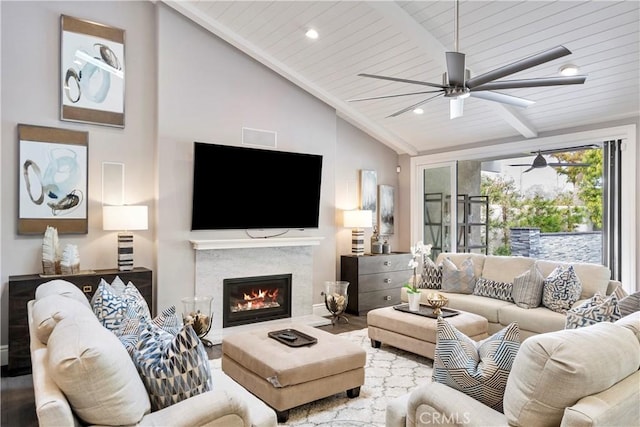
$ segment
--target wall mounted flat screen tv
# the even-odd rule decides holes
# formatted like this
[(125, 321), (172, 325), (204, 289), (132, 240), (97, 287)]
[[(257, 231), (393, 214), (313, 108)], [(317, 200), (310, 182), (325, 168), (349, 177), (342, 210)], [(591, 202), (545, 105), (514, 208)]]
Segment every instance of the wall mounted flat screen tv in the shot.
[(321, 184), (322, 155), (289, 152), (194, 142), (192, 230), (241, 229), (293, 229), (318, 228)]

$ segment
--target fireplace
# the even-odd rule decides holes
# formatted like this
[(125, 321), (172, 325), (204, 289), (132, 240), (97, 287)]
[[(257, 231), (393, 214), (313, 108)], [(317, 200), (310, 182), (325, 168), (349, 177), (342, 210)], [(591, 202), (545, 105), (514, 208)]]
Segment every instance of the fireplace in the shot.
[(291, 317), (291, 290), (292, 274), (274, 275), (223, 279), (223, 328), (278, 319)]

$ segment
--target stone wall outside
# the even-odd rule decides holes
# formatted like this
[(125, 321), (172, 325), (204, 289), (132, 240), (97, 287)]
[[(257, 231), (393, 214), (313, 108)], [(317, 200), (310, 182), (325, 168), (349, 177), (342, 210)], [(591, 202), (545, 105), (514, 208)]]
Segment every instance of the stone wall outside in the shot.
[(537, 228), (512, 228), (511, 233), (511, 251), (513, 256), (525, 256), (540, 259), (570, 262), (584, 262), (602, 264), (602, 232), (543, 233)]

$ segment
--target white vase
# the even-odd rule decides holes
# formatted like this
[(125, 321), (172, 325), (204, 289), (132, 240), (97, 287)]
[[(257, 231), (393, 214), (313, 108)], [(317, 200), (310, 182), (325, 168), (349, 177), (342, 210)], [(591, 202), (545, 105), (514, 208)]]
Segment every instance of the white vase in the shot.
[(412, 311), (419, 311), (420, 307), (420, 303), (421, 295), (418, 291), (418, 293), (407, 293), (408, 300), (409, 304), (409, 309)]

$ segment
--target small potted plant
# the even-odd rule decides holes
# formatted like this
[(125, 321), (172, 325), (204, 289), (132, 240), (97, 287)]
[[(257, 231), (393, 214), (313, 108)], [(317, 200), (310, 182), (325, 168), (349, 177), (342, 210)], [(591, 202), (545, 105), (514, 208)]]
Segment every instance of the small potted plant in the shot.
[(409, 262), (408, 266), (413, 269), (413, 278), (412, 282), (405, 284), (405, 286), (409, 303), (409, 309), (412, 311), (417, 311), (419, 310), (421, 294), (418, 285), (417, 270), (420, 265), (420, 262), (424, 262), (424, 257), (430, 255), (432, 245), (430, 244), (424, 245), (422, 241), (418, 241), (416, 245), (410, 248), (412, 256), (411, 260)]

